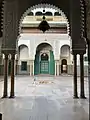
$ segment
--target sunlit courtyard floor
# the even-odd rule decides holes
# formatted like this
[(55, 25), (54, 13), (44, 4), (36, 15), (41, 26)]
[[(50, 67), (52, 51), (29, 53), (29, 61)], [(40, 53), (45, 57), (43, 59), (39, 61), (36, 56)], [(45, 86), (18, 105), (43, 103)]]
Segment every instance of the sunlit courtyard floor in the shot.
[[(8, 98), (4, 99), (0, 98), (0, 112), (2, 113), (3, 119), (4, 120), (89, 120), (89, 112), (88, 87), (88, 80), (89, 79), (85, 78), (85, 94), (87, 98), (88, 99), (73, 99), (73, 77), (69, 76), (51, 77), (39, 76), (35, 76), (36, 82), (33, 82), (34, 78), (35, 77), (26, 76), (16, 76), (15, 79), (15, 97), (14, 99), (10, 99)], [(0, 97), (2, 97), (3, 89), (3, 81), (0, 81)], [(80, 78), (78, 78), (78, 94), (80, 97), (80, 84), (79, 82)], [(9, 78), (8, 87), (8, 97), (10, 93), (10, 80)]]

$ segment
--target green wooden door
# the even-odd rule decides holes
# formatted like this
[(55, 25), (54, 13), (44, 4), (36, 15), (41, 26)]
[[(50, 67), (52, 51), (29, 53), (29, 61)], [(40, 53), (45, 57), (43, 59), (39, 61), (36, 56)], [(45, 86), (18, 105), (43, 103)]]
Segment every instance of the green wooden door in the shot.
[(36, 75), (41, 73), (42, 74), (49, 74), (54, 75), (55, 73), (55, 63), (54, 58), (53, 51), (50, 51), (50, 61), (46, 60), (41, 60), (40, 62), (39, 58), (40, 60), (40, 53), (38, 52), (35, 57), (34, 66), (34, 74)]
[(53, 51), (50, 51), (50, 65), (49, 63), (50, 69), (50, 74), (53, 75), (55, 74), (55, 63), (54, 58)]
[(49, 62), (47, 61), (41, 61), (40, 64), (40, 73), (43, 74), (49, 74)]

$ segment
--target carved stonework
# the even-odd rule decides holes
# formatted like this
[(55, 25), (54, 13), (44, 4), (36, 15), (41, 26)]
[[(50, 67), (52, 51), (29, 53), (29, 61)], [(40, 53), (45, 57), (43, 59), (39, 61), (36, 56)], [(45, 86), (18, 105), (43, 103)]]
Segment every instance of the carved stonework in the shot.
[(70, 33), (70, 24), (68, 19), (64, 12), (59, 8), (53, 5), (47, 4), (43, 4), (45, 3), (41, 4), (40, 4), (32, 6), (25, 11), (22, 16), (19, 23), (19, 35), (21, 32), (21, 28), (22, 22), (24, 18), (27, 14), (31, 12), (31, 10), (33, 10), (37, 8), (45, 8), (43, 7), (47, 8), (51, 8), (56, 10), (61, 13), (61, 14), (67, 21), (67, 31), (69, 35)]
[(0, 37), (0, 56), (1, 54), (1, 49), (2, 41), (2, 37)]
[(86, 20), (87, 24), (87, 37), (90, 41), (90, 0), (87, 0), (87, 6), (86, 10), (87, 14), (87, 22)]
[(71, 11), (70, 9), (71, 15), (71, 30), (72, 44), (72, 53), (75, 54), (85, 53), (86, 51), (86, 42), (83, 35), (84, 29), (84, 20), (83, 22), (84, 18), (83, 20), (84, 16), (84, 12), (83, 14), (84, 11), (83, 4), (82, 0), (71, 0)]
[[(4, 16), (3, 21), (4, 19), (3, 24), (3, 39), (2, 48), (2, 52), (9, 51), (14, 50), (12, 51), (16, 50), (16, 41), (18, 33), (18, 28), (20, 17), (22, 15), (21, 21), (20, 22), (21, 22), (24, 16), (25, 15), (26, 15), (28, 10), (26, 9), (30, 7), (31, 7), (30, 10), (34, 8), (34, 7), (38, 8), (36, 7), (41, 7), (43, 4), (40, 4), (35, 6), (35, 2), (37, 4), (39, 3), (35, 0), (32, 1), (28, 0), (24, 1), (24, 0), (23, 1), (19, 0), (5, 0), (4, 7)], [(80, 24), (82, 24), (81, 17), (81, 8), (80, 4), (84, 1), (82, 0), (71, 0), (66, 3), (70, 4), (69, 3), (70, 1), (72, 5), (71, 6), (71, 11), (68, 11), (69, 7), (69, 4), (68, 6), (68, 7), (63, 4), (63, 2), (58, 2), (58, 0), (54, 1), (57, 2), (54, 4), (59, 6), (57, 7), (56, 7), (50, 4), (53, 2), (50, 0), (48, 4), (44, 4), (44, 5), (45, 7), (45, 5), (51, 7), (49, 8), (54, 8), (59, 10), (60, 11), (58, 7), (60, 7), (60, 4), (62, 9), (66, 14), (67, 12), (67, 17), (69, 20), (70, 14), (69, 12), (72, 12), (71, 26), (72, 28), (71, 27), (72, 31), (71, 29), (72, 35), (72, 46), (73, 52), (76, 51), (77, 51), (78, 54), (82, 52), (85, 52), (86, 46), (85, 47), (85, 42), (84, 38), (81, 37), (81, 30), (82, 32), (81, 28), (83, 29), (82, 25)], [(87, 27), (88, 34), (88, 38), (90, 38), (90, 27)], [(90, 17), (86, 17), (88, 18), (87, 22), (87, 26), (89, 26), (90, 24)], [(89, 11), (90, 11), (90, 3), (87, 4), (89, 4), (87, 8), (87, 12), (89, 8)], [(88, 11), (88, 16), (90, 16), (90, 12), (89, 13)], [(86, 0), (88, 1), (90, 0)], [(31, 6), (32, 4), (32, 8)], [(67, 9), (65, 8), (67, 7)], [(56, 4), (57, 3), (59, 4)], [(64, 11), (65, 10), (67, 11)], [(69, 26), (68, 27), (69, 29)]]
[(17, 1), (5, 1), (4, 6), (4, 14), (3, 18), (4, 16), (3, 27), (3, 36), (2, 51), (10, 50), (9, 51), (11, 50), (15, 50), (16, 49), (16, 45), (17, 33), (17, 16), (18, 18), (17, 14), (18, 16), (17, 5)]

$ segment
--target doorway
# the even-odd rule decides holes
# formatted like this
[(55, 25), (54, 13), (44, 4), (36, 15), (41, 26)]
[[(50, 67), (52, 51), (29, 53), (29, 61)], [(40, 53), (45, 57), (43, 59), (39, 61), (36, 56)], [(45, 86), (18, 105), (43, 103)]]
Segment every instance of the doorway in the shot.
[(50, 44), (46, 43), (42, 43), (38, 45), (36, 51), (35, 59), (34, 64), (34, 73), (35, 75), (42, 74), (47, 74), (54, 75), (55, 73), (55, 64), (54, 55), (52, 50), (52, 46)]
[(65, 59), (63, 59), (61, 65), (61, 73), (67, 73), (67, 60)]
[(41, 56), (40, 67), (40, 73), (43, 74), (49, 74), (49, 58), (47, 54), (45, 53), (44, 52)]

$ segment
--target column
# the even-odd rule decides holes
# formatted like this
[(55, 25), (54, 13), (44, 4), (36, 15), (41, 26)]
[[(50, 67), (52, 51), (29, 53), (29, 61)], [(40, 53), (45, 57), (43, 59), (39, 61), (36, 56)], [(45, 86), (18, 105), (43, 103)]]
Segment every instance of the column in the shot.
[(2, 120), (2, 114), (0, 112), (0, 120)]
[(89, 94), (90, 92), (90, 38), (88, 41), (88, 82)]
[(55, 77), (57, 74), (57, 65), (55, 60)]
[(61, 74), (61, 63), (59, 66), (59, 74)]
[[(2, 75), (2, 55), (0, 55), (0, 75)], [(0, 54), (1, 54), (1, 53), (0, 52)]]
[(10, 98), (14, 98), (14, 69), (15, 71), (14, 67), (15, 55), (16, 54), (12, 54), (11, 57), (11, 85)]
[(57, 62), (57, 76), (59, 76), (59, 62)]
[(78, 98), (77, 87), (77, 55), (75, 55), (77, 54), (73, 55), (74, 65), (74, 98)]
[(8, 90), (7, 92), (8, 88), (8, 54), (5, 54), (4, 65), (4, 85), (3, 98), (6, 98), (8, 95)]
[(18, 73), (18, 60), (16, 60), (15, 64), (16, 62), (15, 67), (15, 75), (19, 74)]
[(32, 64), (30, 62), (30, 76), (32, 76)]
[(87, 98), (85, 97), (84, 88), (84, 65), (83, 54), (80, 54), (80, 97), (83, 98)]
[(34, 75), (34, 60), (33, 62), (33, 77)]

